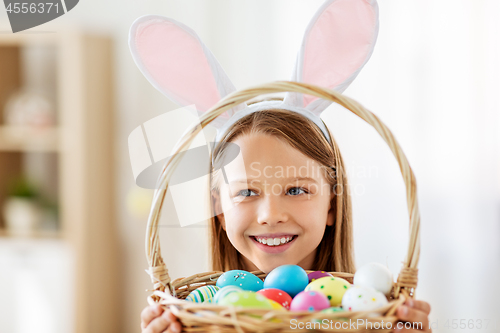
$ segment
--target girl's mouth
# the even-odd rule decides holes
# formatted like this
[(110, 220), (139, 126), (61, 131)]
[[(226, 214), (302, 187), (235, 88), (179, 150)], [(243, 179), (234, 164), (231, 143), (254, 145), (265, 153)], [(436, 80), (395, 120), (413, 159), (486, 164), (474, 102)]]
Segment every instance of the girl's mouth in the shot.
[(288, 249), (295, 241), (298, 235), (294, 235), (290, 237), (278, 238), (258, 238), (254, 236), (250, 236), (250, 237), (256, 245), (259, 248), (265, 252), (270, 253), (279, 253), (284, 251)]

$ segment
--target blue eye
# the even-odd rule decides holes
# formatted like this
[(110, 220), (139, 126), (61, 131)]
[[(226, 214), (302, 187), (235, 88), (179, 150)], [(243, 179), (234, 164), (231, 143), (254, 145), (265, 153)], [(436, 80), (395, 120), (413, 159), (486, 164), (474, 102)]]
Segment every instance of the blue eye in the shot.
[(252, 195), (249, 195), (250, 192), (254, 192), (253, 191), (248, 189), (244, 189), (244, 190), (239, 191), (236, 196), (240, 196), (240, 195), (244, 197), (248, 197)]
[[(292, 190), (297, 190), (305, 192), (303, 193), (308, 193), (307, 190), (301, 187), (292, 187), (294, 188), (290, 188), (289, 193)], [(295, 194), (291, 194), (294, 195), (298, 195), (302, 194), (297, 192), (298, 191), (292, 191), (293, 193), (297, 193)]]

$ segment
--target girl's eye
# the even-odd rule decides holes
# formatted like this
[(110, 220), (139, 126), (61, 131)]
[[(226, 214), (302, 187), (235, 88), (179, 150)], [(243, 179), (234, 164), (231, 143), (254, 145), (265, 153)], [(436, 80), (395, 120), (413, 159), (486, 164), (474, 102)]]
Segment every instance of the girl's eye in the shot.
[(248, 189), (244, 189), (244, 190), (239, 191), (236, 196), (240, 196), (247, 197), (251, 196), (250, 193), (251, 192), (256, 193), (254, 192), (253, 191)]
[(299, 195), (302, 194), (298, 191), (303, 191), (304, 193), (308, 193), (307, 190), (301, 187), (294, 187), (289, 189), (289, 192), (294, 193), (291, 195)]

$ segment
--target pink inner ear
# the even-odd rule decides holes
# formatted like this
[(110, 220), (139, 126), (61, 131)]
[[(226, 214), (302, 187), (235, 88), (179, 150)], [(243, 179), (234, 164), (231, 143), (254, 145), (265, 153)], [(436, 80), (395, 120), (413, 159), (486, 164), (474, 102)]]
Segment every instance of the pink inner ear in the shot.
[(195, 104), (198, 110), (206, 111), (221, 99), (213, 74), (200, 42), (194, 37), (180, 27), (171, 22), (158, 20), (143, 22), (137, 29), (135, 40), (137, 50), (144, 67), (160, 88), (179, 103), (184, 105)]
[[(359, 69), (366, 61), (373, 47), (376, 21), (376, 15), (373, 8), (368, 1), (338, 0), (332, 3), (320, 16), (310, 32), (305, 46), (302, 81), (308, 83), (333, 89), (345, 81)], [(304, 107), (319, 97), (304, 95)]]

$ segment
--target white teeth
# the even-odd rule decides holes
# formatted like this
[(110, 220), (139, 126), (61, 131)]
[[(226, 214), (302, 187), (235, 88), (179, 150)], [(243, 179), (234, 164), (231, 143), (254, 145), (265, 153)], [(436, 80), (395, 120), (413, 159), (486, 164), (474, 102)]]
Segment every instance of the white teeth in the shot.
[(287, 237), (275, 238), (256, 238), (258, 242), (259, 242), (265, 245), (272, 246), (278, 246), (289, 242), (294, 237), (288, 236)]

